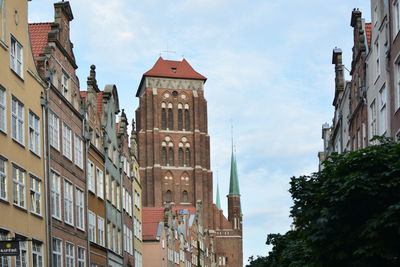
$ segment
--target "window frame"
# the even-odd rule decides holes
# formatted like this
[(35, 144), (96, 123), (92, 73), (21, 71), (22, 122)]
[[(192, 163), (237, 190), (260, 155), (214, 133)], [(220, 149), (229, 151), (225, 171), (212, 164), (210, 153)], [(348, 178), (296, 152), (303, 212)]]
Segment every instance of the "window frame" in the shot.
[[(52, 206), (51, 209), (52, 218), (53, 218), (57, 219), (61, 221), (62, 217), (61, 212), (61, 177), (57, 171), (51, 170), (50, 173), (51, 176), (50, 181), (51, 198), (55, 198), (51, 200), (52, 202), (53, 207)], [(57, 211), (52, 209), (54, 207)], [(54, 184), (55, 180), (57, 180), (56, 183), (55, 182)], [(53, 178), (55, 177), (56, 179)], [(58, 213), (59, 215), (56, 214)]]
[[(75, 267), (75, 245), (72, 243), (65, 241), (65, 259), (66, 267)], [(69, 254), (69, 252), (72, 252), (72, 254)], [(70, 264), (69, 262), (70, 260)]]
[(74, 186), (72, 182), (65, 178), (64, 179), (64, 195), (63, 199), (64, 205), (64, 222), (69, 225), (74, 226)]
[[(41, 216), (42, 214), (42, 206), (41, 195), (42, 189), (41, 184), (42, 186), (42, 180), (35, 176), (31, 174), (30, 175), (30, 203), (31, 201), (30, 208), (30, 212)], [(37, 211), (37, 202), (39, 202), (39, 211)], [(36, 205), (33, 204), (35, 203)]]
[[(12, 165), (13, 169), (12, 168), (13, 188), (13, 204), (21, 208), (26, 209), (26, 170), (19, 166), (13, 163)], [(20, 199), (21, 197), (20, 193), (14, 194), (14, 192), (21, 192), (22, 189), (22, 191), (23, 197), (22, 195), (23, 200)], [(20, 175), (23, 174), (22, 181), (23, 179), (22, 183), (20, 180), (21, 179)], [(14, 177), (14, 171), (15, 169), (15, 173), (16, 177)], [(20, 204), (23, 202), (23, 205)]]
[(96, 233), (96, 214), (93, 212), (89, 210), (88, 213), (89, 214), (88, 221), (88, 238), (90, 242), (97, 243), (96, 240)]
[(100, 216), (97, 215), (97, 227), (98, 241), (97, 243), (102, 246), (105, 247), (105, 219)]
[(95, 194), (96, 194), (95, 187), (95, 167), (94, 163), (91, 160), (87, 159), (87, 174), (88, 178), (87, 180), (88, 190)]
[(6, 134), (7, 134), (7, 90), (3, 87), (0, 84), (0, 119), (3, 118), (3, 121), (0, 120), (0, 127), (0, 131)]
[[(84, 247), (78, 246), (77, 247), (77, 257), (78, 267), (85, 267), (86, 265), (86, 249)], [(82, 256), (84, 257), (81, 257)]]
[[(53, 265), (58, 267), (60, 266), (62, 267), (63, 265), (63, 243), (61, 239), (53, 237), (52, 242), (53, 242), (52, 247), (52, 263)], [(59, 262), (57, 259), (57, 263), (60, 262), (60, 265), (58, 265), (54, 264), (54, 256), (59, 257)], [(59, 246), (59, 250), (54, 250), (57, 249), (57, 245), (55, 245), (55, 241)]]
[(77, 134), (75, 132), (74, 137), (74, 161), (75, 165), (79, 167), (81, 169), (83, 169), (83, 141), (81, 137)]
[[(59, 119), (58, 115), (51, 110), (49, 112), (49, 116), (48, 120), (49, 120), (48, 126), (49, 124), (49, 139), (50, 145), (54, 148), (59, 151), (60, 149), (60, 138), (59, 133), (60, 135), (59, 126)], [(56, 136), (56, 140), (55, 138)]]
[[(23, 62), (24, 54), (24, 50), (22, 44), (18, 41), (16, 37), (14, 37), (10, 32), (10, 69), (17, 75), (22, 79), (24, 79), (24, 66)], [(19, 58), (18, 55), (18, 48), (19, 50)]]
[[(11, 101), (11, 135), (13, 140), (17, 142), (23, 146), (25, 146), (25, 108), (23, 103), (17, 98), (13, 95), (12, 94)], [(15, 112), (13, 109), (15, 104)], [(14, 123), (15, 125), (15, 133), (14, 130)]]
[[(8, 161), (7, 159), (0, 156), (0, 164), (2, 164), (4, 168), (4, 169), (2, 172), (0, 168), (0, 199), (7, 201), (8, 201)], [(4, 193), (4, 198), (3, 195), (3, 191)]]
[(77, 229), (84, 231), (85, 231), (85, 208), (84, 191), (78, 187), (75, 187), (75, 203), (76, 221), (76, 225)]
[(104, 200), (104, 174), (102, 170), (98, 167), (96, 165), (96, 182), (97, 192), (97, 196)]
[(63, 122), (62, 131), (64, 132), (62, 133), (63, 139), (62, 137), (63, 145), (63, 155), (67, 158), (72, 161), (72, 130), (66, 122)]
[(38, 242), (34, 240), (32, 242), (32, 265), (33, 267), (34, 263), (36, 257), (37, 265), (39, 267), (43, 267), (43, 244), (40, 242)]
[(29, 148), (32, 152), (39, 156), (41, 155), (40, 132), (40, 119), (33, 111), (29, 110), (28, 120), (29, 128), (29, 139), (28, 137)]

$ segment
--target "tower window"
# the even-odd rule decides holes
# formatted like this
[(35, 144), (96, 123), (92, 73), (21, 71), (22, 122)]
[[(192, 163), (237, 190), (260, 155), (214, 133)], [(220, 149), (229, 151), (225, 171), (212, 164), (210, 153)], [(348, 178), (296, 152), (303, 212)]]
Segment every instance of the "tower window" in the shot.
[(187, 109), (185, 109), (185, 130), (189, 131), (190, 129), (190, 123), (189, 110)]
[(172, 146), (171, 148), (170, 146), (168, 155), (169, 165), (172, 166), (174, 165), (174, 154)]
[(161, 119), (162, 123), (161, 127), (164, 131), (167, 127), (166, 127), (167, 125), (167, 118), (166, 118), (167, 116), (165, 108), (162, 108), (161, 113)]
[(178, 111), (178, 130), (182, 130), (183, 128), (183, 112), (181, 108), (179, 108)]
[(166, 147), (163, 147), (162, 150), (162, 156), (161, 154), (162, 160), (162, 164), (163, 166), (167, 165), (167, 152)]
[(173, 130), (173, 113), (172, 108), (169, 108), (168, 111), (168, 126), (169, 130)]
[(186, 166), (190, 166), (191, 164), (190, 152), (189, 148), (186, 148)]
[(171, 202), (172, 200), (172, 194), (170, 190), (167, 190), (166, 195), (166, 202)]
[(181, 166), (181, 168), (184, 164), (184, 153), (182, 148), (179, 148), (179, 156), (178, 154), (179, 158), (179, 166)]
[(182, 202), (188, 202), (188, 194), (186, 190), (185, 189), (182, 193)]

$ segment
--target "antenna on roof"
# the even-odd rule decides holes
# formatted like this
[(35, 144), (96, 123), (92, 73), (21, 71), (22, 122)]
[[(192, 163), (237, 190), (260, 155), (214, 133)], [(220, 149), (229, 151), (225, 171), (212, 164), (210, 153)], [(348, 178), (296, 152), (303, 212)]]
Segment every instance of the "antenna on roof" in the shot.
[(176, 54), (176, 51), (169, 50), (168, 41), (167, 44), (167, 49), (163, 51), (160, 52), (160, 57), (162, 53), (165, 53), (166, 54), (166, 58), (168, 59), (168, 55), (171, 54)]

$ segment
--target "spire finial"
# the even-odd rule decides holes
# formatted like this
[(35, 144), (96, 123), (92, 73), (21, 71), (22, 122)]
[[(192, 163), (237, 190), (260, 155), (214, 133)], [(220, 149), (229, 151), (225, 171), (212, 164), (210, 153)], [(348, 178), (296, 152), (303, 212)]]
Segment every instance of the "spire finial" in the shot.
[(218, 167), (217, 169), (217, 185), (216, 200), (216, 206), (220, 211), (221, 209), (220, 199), (219, 186), (219, 182)]

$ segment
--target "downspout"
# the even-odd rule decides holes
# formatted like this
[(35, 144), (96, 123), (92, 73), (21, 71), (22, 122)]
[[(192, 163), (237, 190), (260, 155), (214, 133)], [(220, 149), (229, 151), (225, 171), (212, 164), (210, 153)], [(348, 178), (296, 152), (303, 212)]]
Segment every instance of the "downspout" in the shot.
[(86, 211), (86, 227), (88, 235), (87, 239), (88, 253), (88, 266), (90, 266), (90, 262), (91, 254), (90, 248), (89, 229), (89, 212), (88, 193), (88, 188), (87, 183), (88, 179), (87, 164), (88, 156), (88, 152), (90, 145), (90, 133), (86, 133), (86, 110), (84, 110), (82, 134), (84, 136), (85, 140), (86, 147), (85, 156), (85, 174), (86, 179), (85, 184), (85, 196), (87, 208)]

